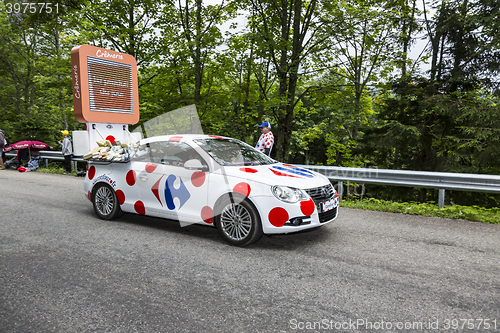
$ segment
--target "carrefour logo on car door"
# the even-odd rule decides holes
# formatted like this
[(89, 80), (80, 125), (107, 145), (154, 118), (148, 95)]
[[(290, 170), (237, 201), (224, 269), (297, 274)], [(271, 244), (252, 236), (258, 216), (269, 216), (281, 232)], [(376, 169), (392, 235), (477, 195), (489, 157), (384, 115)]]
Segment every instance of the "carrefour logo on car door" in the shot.
[[(176, 209), (174, 202), (174, 198), (178, 198), (180, 202), (180, 206), (177, 208), (179, 209), (188, 201), (191, 196), (190, 192), (188, 190), (184, 184), (181, 178), (172, 174), (167, 177), (166, 184), (164, 192), (165, 194), (165, 198), (168, 209), (172, 210)], [(180, 184), (178, 189), (174, 188), (174, 183), (178, 177)]]

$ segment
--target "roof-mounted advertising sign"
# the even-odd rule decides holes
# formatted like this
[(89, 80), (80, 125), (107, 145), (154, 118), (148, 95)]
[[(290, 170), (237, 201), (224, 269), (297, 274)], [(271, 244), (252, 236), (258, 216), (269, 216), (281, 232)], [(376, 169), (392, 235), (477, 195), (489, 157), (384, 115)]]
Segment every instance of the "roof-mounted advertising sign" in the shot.
[(128, 124), (136, 124), (139, 120), (139, 109), (137, 75), (137, 66), (135, 58), (131, 55), (88, 45), (81, 45), (71, 50), (74, 113), (76, 118), (79, 122), (86, 123), (90, 122)]

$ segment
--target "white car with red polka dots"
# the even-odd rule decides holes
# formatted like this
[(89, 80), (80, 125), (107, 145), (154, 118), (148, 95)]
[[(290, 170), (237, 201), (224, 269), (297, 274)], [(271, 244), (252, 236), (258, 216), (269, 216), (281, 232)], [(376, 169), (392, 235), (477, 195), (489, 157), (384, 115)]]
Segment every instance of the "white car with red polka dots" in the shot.
[(216, 226), (219, 233), (224, 240), (234, 245), (243, 246), (256, 242), (264, 234), (279, 234), (296, 232), (321, 226), (334, 220), (338, 215), (339, 197), (327, 177), (309, 170), (278, 162), (237, 139), (216, 136), (188, 134), (153, 137), (141, 140), (127, 163), (115, 163), (90, 161), (84, 184), (85, 193), (93, 204), (96, 214), (103, 219), (113, 219), (125, 212), (178, 220), (182, 225), (196, 223)]

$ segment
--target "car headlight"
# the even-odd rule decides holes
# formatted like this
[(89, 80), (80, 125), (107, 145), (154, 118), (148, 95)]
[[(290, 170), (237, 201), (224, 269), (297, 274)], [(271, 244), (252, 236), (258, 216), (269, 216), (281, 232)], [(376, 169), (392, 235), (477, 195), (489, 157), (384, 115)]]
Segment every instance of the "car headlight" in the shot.
[(272, 186), (272, 192), (276, 198), (277, 198), (282, 201), (289, 203), (295, 203), (299, 201), (305, 200), (309, 200), (307, 195), (303, 190), (289, 187), (285, 186)]

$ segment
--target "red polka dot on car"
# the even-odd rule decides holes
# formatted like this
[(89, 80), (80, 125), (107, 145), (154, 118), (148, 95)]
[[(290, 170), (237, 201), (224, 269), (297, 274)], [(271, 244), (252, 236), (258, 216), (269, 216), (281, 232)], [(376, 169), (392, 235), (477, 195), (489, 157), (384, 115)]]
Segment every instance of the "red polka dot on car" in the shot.
[(90, 191), (89, 190), (87, 196), (88, 194), (88, 198), (91, 202), (92, 200), (92, 195)]
[(125, 200), (125, 195), (123, 191), (121, 190), (117, 190), (116, 193), (118, 200), (119, 204), (122, 205), (124, 204)]
[(209, 224), (212, 224), (213, 222), (213, 210), (208, 206), (204, 206), (201, 211), (201, 217), (203, 221)]
[(96, 172), (96, 168), (93, 166), (91, 166), (88, 170), (87, 176), (91, 181), (94, 177)]
[(157, 168), (157, 164), (149, 163), (147, 163), (145, 167), (145, 171), (149, 173), (155, 172), (153, 171)]
[(127, 173), (126, 177), (126, 181), (129, 186), (131, 186), (135, 185), (136, 181), (136, 174), (134, 170), (131, 170)]
[(257, 169), (251, 168), (240, 168), (239, 170), (244, 172), (251, 173), (257, 173), (258, 171)]
[(312, 199), (307, 200), (309, 201), (301, 201), (300, 204), (301, 211), (304, 215), (308, 216), (313, 214), (314, 213), (315, 205)]
[(281, 227), (289, 220), (289, 216), (287, 211), (283, 208), (279, 207), (274, 207), (269, 213), (268, 218), (271, 224), (276, 227)]
[(201, 171), (197, 171), (193, 173), (191, 177), (191, 183), (196, 187), (201, 187), (205, 182), (206, 177), (205, 172)]
[(145, 207), (143, 202), (142, 201), (138, 201), (134, 204), (134, 208), (137, 213), (143, 215), (145, 215)]
[(241, 182), (234, 186), (233, 191), (233, 192), (238, 193), (246, 197), (248, 197), (251, 191), (251, 188), (249, 184), (244, 182)]

